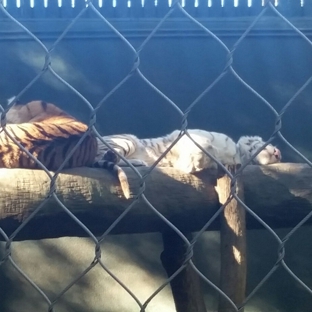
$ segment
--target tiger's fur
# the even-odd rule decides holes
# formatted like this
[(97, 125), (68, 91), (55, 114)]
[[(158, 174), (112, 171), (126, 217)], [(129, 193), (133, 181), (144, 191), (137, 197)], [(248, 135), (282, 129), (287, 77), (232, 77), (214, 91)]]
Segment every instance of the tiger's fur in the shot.
[[(23, 105), (17, 104), (10, 108), (6, 115), (7, 123), (6, 127), (0, 129), (0, 167), (5, 168), (20, 168), (37, 169), (41, 168), (36, 161), (27, 155), (10, 137), (11, 136), (25, 148), (49, 170), (54, 171), (58, 170), (68, 155), (73, 149), (81, 138), (88, 130), (88, 126), (65, 112), (53, 104), (42, 101), (33, 101)], [(126, 198), (130, 198), (130, 193), (128, 181), (126, 175), (122, 169), (114, 163), (105, 160), (106, 154), (96, 162), (95, 159), (97, 153), (98, 145), (97, 139), (92, 133), (88, 133), (62, 168), (71, 168), (84, 166), (93, 167), (100, 167), (108, 170), (116, 174), (120, 182), (121, 187)]]
[[(197, 129), (189, 129), (188, 132), (194, 141), (218, 160), (225, 165), (232, 165), (246, 163), (257, 151), (265, 142), (260, 137), (256, 136), (250, 137), (242, 136), (236, 144), (229, 136), (224, 134)], [(180, 133), (179, 129), (163, 137), (147, 139), (140, 139), (131, 134), (104, 136), (103, 139), (108, 143), (119, 153), (134, 165), (145, 165), (149, 166), (155, 163), (161, 156), (178, 137)], [(179, 140), (163, 158), (159, 161), (158, 166), (169, 167), (173, 167), (186, 173), (193, 173), (207, 168), (216, 167), (217, 163), (209, 157), (199, 148), (194, 143), (187, 135), (183, 135)], [(253, 160), (252, 163), (264, 165), (281, 162), (281, 155), (280, 150), (269, 143)], [(108, 149), (99, 141), (99, 148), (97, 158)]]

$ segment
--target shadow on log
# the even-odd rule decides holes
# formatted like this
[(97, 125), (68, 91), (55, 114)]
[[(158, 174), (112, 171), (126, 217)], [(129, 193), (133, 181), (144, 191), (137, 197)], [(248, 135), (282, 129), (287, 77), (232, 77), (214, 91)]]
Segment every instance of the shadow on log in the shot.
[[(306, 165), (282, 163), (268, 166), (249, 166), (245, 168), (243, 177), (245, 194), (245, 203), (273, 228), (292, 227), (312, 211), (312, 169)], [(170, 168), (160, 168), (154, 170), (152, 174), (147, 178), (145, 195), (155, 208), (183, 232), (190, 232), (199, 230), (217, 210), (220, 206), (215, 189), (214, 175), (208, 171), (197, 176), (184, 174)], [(106, 170), (87, 168), (78, 168), (65, 171), (59, 175), (56, 185), (58, 197), (73, 214), (77, 217), (96, 235), (101, 235), (128, 206), (133, 200), (124, 199), (115, 179)], [(30, 215), (48, 194), (50, 180), (44, 172), (39, 170), (11, 169), (0, 169), (0, 227), (9, 235)], [(86, 232), (58, 205), (53, 198), (49, 198), (43, 207), (21, 231), (15, 240), (47, 238), (66, 236), (87, 236)], [(165, 232), (169, 228), (152, 210), (144, 201), (139, 200), (117, 226), (113, 229), (112, 233), (126, 233)], [(139, 190), (140, 181), (130, 168), (125, 168), (131, 188), (132, 195), (136, 194)], [(251, 229), (262, 228), (261, 224), (247, 213), (247, 228)], [(216, 220), (207, 230), (218, 230), (220, 221)], [(138, 168), (142, 175), (148, 168)], [(311, 217), (306, 223), (312, 223)]]

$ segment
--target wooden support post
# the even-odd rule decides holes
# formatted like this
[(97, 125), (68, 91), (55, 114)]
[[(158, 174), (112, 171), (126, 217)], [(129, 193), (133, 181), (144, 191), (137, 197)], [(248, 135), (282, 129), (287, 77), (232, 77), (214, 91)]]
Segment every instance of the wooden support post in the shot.
[[(221, 257), (220, 288), (239, 308), (245, 299), (246, 277), (246, 232), (245, 209), (233, 198), (225, 207), (220, 219), (220, 235)], [(221, 204), (226, 203), (231, 194), (231, 180), (227, 174), (217, 180), (217, 191), (219, 195), (219, 200)], [(227, 299), (220, 295), (218, 312), (233, 312), (238, 310), (231, 305)], [(235, 187), (235, 191), (239, 198), (243, 200), (244, 192), (241, 176), (238, 176)], [(229, 167), (229, 171), (234, 175), (237, 168)]]
[[(180, 272), (170, 283), (177, 312), (206, 312), (205, 304), (203, 299), (203, 295), (201, 290), (200, 279), (196, 272), (195, 272), (188, 263), (182, 272)], [(169, 278), (171, 276), (183, 265), (187, 252), (187, 247), (181, 237), (172, 230), (168, 230), (170, 231), (163, 233), (163, 240), (164, 250), (161, 255), (161, 260)], [(189, 234), (184, 234), (190, 241), (192, 237), (190, 232)]]

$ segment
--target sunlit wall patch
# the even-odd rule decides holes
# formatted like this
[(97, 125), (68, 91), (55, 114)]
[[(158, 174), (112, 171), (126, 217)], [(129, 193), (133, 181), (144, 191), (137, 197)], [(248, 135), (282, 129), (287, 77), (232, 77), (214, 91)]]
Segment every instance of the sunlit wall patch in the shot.
[[(279, 4), (279, 0), (274, 0), (273, 5), (277, 7)], [(262, 7), (263, 6), (266, 4), (267, 0), (262, 0), (261, 3)]]

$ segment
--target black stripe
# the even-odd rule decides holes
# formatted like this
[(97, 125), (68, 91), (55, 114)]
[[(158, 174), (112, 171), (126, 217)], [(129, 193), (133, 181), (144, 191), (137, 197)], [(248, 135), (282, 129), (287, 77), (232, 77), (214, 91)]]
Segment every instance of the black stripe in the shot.
[(43, 101), (40, 102), (43, 109), (45, 112), (47, 109), (47, 102)]
[(38, 146), (34, 146), (29, 149), (28, 150), (33, 156), (34, 152), (38, 151)]
[(156, 148), (159, 154), (161, 154), (161, 146), (162, 146), (164, 145), (160, 145), (157, 141), (156, 146)]
[(32, 113), (31, 115), (31, 110), (29, 106), (31, 106), (29, 104), (25, 104), (26, 107), (28, 111), (28, 114), (32, 117), (31, 120), (33, 117)]
[[(72, 132), (70, 132), (65, 129), (64, 130), (64, 126), (54, 125), (60, 132), (68, 136), (72, 135)], [(70, 125), (65, 125), (65, 127), (69, 126)]]
[[(37, 140), (38, 138), (33, 136), (26, 130), (22, 127), (18, 127), (18, 129), (22, 131), (26, 136), (25, 140), (26, 139), (28, 139)], [(17, 137), (15, 133), (13, 131), (11, 128), (12, 133), (14, 133), (15, 137)]]
[(67, 144), (65, 144), (62, 150), (62, 158), (65, 159), (68, 152), (71, 144), (70, 143), (69, 141)]
[(24, 161), (25, 159), (29, 161), (30, 161), (29, 157), (24, 151), (20, 151), (18, 163), (19, 163), (19, 166), (17, 167), (22, 168), (26, 168), (30, 167), (28, 163), (25, 166)]
[[(8, 132), (12, 135), (10, 136), (13, 136), (18, 142), (20, 139), (16, 134), (12, 128), (11, 126), (8, 130), (7, 128)], [(8, 135), (6, 134), (8, 133), (5, 133), (8, 138), (10, 139)], [(19, 128), (18, 126), (17, 128)]]
[(73, 168), (73, 160), (74, 162), (73, 154), (68, 161), (67, 165), (68, 163), (67, 167), (65, 164), (65, 168), (68, 167), (69, 168)]
[(120, 147), (124, 150), (124, 154), (126, 157), (129, 153), (131, 149), (130, 146), (130, 145), (126, 140), (125, 144), (126, 143), (128, 150), (126, 150), (122, 147)]
[(44, 162), (46, 162), (49, 158), (51, 153), (52, 155), (53, 151), (55, 155), (55, 144), (52, 144), (55, 142), (48, 144), (48, 146), (43, 150), (41, 154), (42, 160)]
[(50, 156), (50, 160), (48, 164), (43, 163), (47, 168), (49, 170), (54, 170), (55, 163), (55, 159), (56, 151), (54, 151)]
[(31, 142), (34, 146), (39, 147), (45, 146), (51, 144), (52, 142), (48, 140), (45, 140), (39, 139), (34, 142)]
[(90, 140), (84, 141), (83, 141), (82, 145), (79, 146), (78, 150), (75, 151), (78, 152), (78, 159), (80, 162), (80, 164), (86, 164), (87, 161), (89, 157), (88, 157), (90, 150)]
[(2, 155), (1, 158), (5, 156), (3, 155), (6, 154), (6, 155), (12, 153), (14, 149), (13, 148), (12, 144), (5, 144), (7, 145), (3, 145), (2, 144), (1, 149), (3, 148), (3, 149), (5, 148), (6, 150), (1, 152)]
[(0, 151), (0, 159), (3, 159), (4, 157), (7, 153), (2, 151), (1, 153)]
[[(71, 122), (71, 123), (67, 125), (70, 126), (77, 131), (82, 132), (86, 132), (88, 128), (87, 126), (87, 125), (83, 123), (76, 120), (72, 120), (75, 122)], [(85, 130), (81, 130), (81, 126), (83, 126), (87, 127), (87, 129)]]
[(46, 132), (46, 129), (43, 127), (38, 123), (34, 123), (34, 125), (40, 133), (41, 134), (47, 137), (53, 139), (58, 137), (56, 136), (51, 133)]
[(3, 145), (9, 144), (8, 143), (9, 139), (7, 134), (2, 130), (1, 132), (0, 130), (0, 144)]
[(77, 124), (77, 126), (70, 124), (66, 124), (66, 127), (68, 127), (72, 130), (70, 131), (75, 131), (79, 133), (77, 134), (82, 134), (86, 132), (88, 130), (81, 130), (79, 126)]

